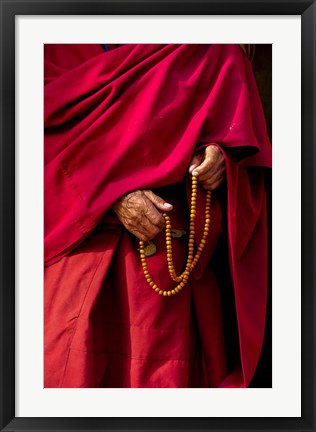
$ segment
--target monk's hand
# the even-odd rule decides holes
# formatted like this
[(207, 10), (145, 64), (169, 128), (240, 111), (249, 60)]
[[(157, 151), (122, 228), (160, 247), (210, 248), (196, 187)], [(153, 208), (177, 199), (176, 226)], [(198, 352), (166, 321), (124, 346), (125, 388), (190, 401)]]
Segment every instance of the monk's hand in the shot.
[(192, 175), (198, 178), (198, 180), (206, 190), (214, 190), (219, 187), (224, 180), (225, 176), (225, 161), (224, 157), (218, 147), (214, 145), (209, 145), (204, 149), (200, 152), (196, 153), (193, 157), (190, 164), (189, 171)]
[(120, 198), (112, 207), (119, 219), (126, 229), (136, 236), (140, 240), (147, 241), (152, 239), (165, 227), (165, 221), (162, 215), (163, 212), (167, 212), (173, 209), (171, 204), (167, 203), (160, 197), (149, 190), (137, 190), (126, 195)]

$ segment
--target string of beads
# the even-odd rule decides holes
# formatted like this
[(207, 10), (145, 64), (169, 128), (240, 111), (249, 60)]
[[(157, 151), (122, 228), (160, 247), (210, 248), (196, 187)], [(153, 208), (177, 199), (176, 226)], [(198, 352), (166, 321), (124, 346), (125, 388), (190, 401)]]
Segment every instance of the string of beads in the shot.
[(206, 240), (209, 232), (211, 219), (210, 220), (211, 191), (206, 191), (205, 220), (203, 234), (194, 256), (195, 242), (195, 226), (196, 212), (197, 190), (197, 178), (192, 175), (192, 189), (191, 196), (190, 217), (187, 261), (184, 271), (179, 275), (177, 275), (174, 268), (172, 248), (171, 221), (169, 216), (165, 213), (163, 215), (165, 222), (166, 242), (167, 260), (168, 270), (173, 281), (178, 282), (174, 289), (170, 290), (163, 290), (154, 282), (149, 272), (145, 251), (145, 241), (139, 241), (139, 246), (141, 263), (144, 275), (148, 283), (157, 294), (165, 296), (171, 296), (179, 293), (186, 284), (192, 271), (199, 260), (202, 252), (206, 243)]

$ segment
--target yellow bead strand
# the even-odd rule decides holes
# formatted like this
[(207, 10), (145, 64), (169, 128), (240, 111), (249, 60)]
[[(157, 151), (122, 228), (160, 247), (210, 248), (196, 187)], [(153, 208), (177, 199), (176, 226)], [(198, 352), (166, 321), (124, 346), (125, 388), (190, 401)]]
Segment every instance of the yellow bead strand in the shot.
[(209, 232), (211, 219), (210, 220), (211, 191), (207, 191), (206, 195), (205, 216), (205, 221), (203, 234), (194, 257), (195, 231), (196, 204), (197, 196), (197, 178), (192, 176), (192, 188), (191, 199), (190, 218), (187, 262), (184, 270), (181, 275), (178, 276), (175, 271), (173, 261), (172, 247), (171, 222), (170, 217), (164, 213), (163, 215), (165, 222), (167, 261), (168, 269), (172, 280), (179, 284), (172, 290), (162, 290), (155, 283), (150, 275), (148, 268), (145, 252), (145, 245), (144, 241), (139, 241), (141, 264), (145, 278), (154, 291), (163, 296), (171, 296), (179, 293), (186, 284), (192, 271), (199, 260), (202, 252), (206, 243), (206, 240)]

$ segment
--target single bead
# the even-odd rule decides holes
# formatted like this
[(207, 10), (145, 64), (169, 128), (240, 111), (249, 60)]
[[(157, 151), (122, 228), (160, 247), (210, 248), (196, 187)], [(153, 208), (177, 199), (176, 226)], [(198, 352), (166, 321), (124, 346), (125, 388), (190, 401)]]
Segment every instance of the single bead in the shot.
[(167, 291), (163, 291), (163, 296), (167, 296)]
[(171, 290), (170, 292), (169, 290), (167, 293), (168, 296), (171, 296), (172, 294)]
[(163, 294), (163, 290), (160, 290), (159, 293), (161, 296)]

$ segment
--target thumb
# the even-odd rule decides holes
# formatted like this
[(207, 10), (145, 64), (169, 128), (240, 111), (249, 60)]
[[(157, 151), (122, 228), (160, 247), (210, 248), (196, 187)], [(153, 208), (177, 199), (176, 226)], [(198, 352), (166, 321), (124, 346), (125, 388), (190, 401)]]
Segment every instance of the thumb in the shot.
[(220, 152), (216, 145), (209, 145), (209, 146), (205, 148), (203, 158), (202, 156), (203, 161), (201, 160), (202, 163), (198, 166), (192, 171), (192, 175), (196, 177), (202, 174), (204, 174), (212, 168), (216, 163), (218, 159)]
[(193, 170), (201, 164), (203, 155), (200, 153), (198, 153), (194, 155), (190, 163), (189, 169), (189, 173), (192, 174)]
[(173, 206), (170, 204), (166, 202), (160, 197), (154, 193), (150, 190), (145, 190), (143, 191), (146, 196), (159, 210), (164, 211), (169, 211), (173, 209)]

